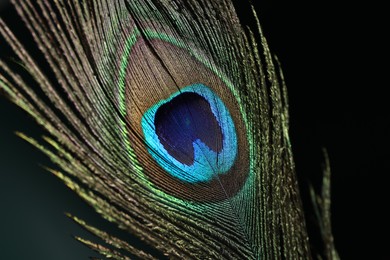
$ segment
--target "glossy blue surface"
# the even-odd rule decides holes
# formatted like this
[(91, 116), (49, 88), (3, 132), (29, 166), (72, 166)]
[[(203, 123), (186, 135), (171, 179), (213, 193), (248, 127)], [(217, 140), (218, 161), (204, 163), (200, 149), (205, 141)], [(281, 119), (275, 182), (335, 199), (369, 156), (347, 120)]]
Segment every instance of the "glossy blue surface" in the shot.
[(145, 140), (149, 152), (159, 165), (172, 176), (184, 182), (192, 183), (209, 182), (218, 175), (227, 173), (233, 165), (237, 155), (237, 138), (235, 126), (227, 108), (219, 97), (209, 88), (202, 84), (192, 84), (173, 94), (169, 98), (160, 101), (146, 111), (141, 122)]

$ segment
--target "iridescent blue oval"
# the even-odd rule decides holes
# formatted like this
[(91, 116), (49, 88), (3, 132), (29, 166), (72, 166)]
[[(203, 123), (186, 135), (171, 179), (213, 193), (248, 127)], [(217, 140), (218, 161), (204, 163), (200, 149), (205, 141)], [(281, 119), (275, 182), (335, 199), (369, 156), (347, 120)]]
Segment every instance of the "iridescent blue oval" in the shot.
[(156, 162), (167, 172), (176, 179), (192, 184), (196, 183), (209, 182), (219, 175), (227, 173), (235, 163), (238, 149), (236, 130), (231, 115), (221, 99), (209, 88), (199, 83), (185, 87), (174, 93), (169, 98), (160, 101), (148, 109), (144, 114), (141, 122), (144, 136), (148, 151)]

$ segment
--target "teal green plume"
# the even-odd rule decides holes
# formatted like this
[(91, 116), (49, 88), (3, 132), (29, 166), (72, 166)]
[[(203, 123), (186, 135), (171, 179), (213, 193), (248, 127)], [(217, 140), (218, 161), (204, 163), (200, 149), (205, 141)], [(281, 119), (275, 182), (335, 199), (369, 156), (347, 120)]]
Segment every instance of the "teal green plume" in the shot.
[(248, 17), (238, 17), (232, 0), (118, 0), (114, 1), (96, 0), (72, 1), (51, 0), (14, 0), (13, 4), (47, 63), (43, 66), (36, 61), (4, 22), (0, 19), (0, 33), (12, 49), (21, 67), (17, 70), (14, 65), (0, 60), (0, 91), (33, 117), (47, 132), (42, 144), (24, 134), (19, 135), (45, 153), (59, 168), (50, 170), (105, 218), (138, 238), (156, 250), (150, 252), (89, 225), (76, 217), (69, 216), (105, 242), (101, 245), (78, 237), (79, 240), (107, 257), (122, 259), (129, 257), (156, 259), (155, 251), (171, 258), (196, 259), (309, 259), (310, 255), (304, 217), (299, 195), (288, 133), (288, 106), (283, 77), (261, 31), (254, 8), (246, 0), (237, 4), (249, 12)]

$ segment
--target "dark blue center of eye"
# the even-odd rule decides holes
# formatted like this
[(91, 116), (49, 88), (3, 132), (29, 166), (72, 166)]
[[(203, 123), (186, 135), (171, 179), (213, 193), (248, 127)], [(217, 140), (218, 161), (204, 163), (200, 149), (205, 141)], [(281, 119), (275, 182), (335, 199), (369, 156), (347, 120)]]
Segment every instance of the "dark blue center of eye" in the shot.
[(156, 133), (160, 142), (168, 153), (177, 160), (183, 164), (190, 165), (194, 164), (194, 141), (199, 140), (209, 147), (209, 149), (217, 153), (221, 152), (223, 136), (221, 128), (211, 109), (209, 102), (203, 97), (196, 93), (190, 92), (185, 92), (170, 100), (170, 101), (160, 106), (156, 112), (154, 121)]

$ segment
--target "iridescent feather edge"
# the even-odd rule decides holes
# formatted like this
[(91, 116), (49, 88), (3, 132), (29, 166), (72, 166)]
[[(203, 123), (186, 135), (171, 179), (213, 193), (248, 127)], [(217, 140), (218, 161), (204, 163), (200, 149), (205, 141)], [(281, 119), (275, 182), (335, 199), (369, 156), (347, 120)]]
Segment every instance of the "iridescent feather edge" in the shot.
[[(47, 132), (42, 144), (22, 133), (18, 135), (38, 148), (57, 165), (59, 169), (48, 169), (81, 197), (105, 218), (170, 258), (225, 259), (308, 259), (310, 255), (304, 217), (298, 189), (288, 131), (288, 107), (286, 90), (282, 75), (261, 31), (256, 13), (249, 2), (239, 3), (248, 7), (253, 26), (245, 25), (237, 15), (232, 1), (224, 0), (173, 0), (63, 1), (26, 0), (13, 1), (13, 5), (31, 34), (50, 68), (50, 72), (45, 72), (0, 18), (0, 33), (10, 46), (22, 65), (24, 73), (11, 68), (6, 62), (0, 60), (0, 90), (12, 101), (33, 117)], [(152, 260), (156, 256), (94, 227), (73, 216), (68, 216), (107, 243), (102, 245), (81, 238), (77, 239), (107, 257), (122, 259), (133, 257)], [(44, 99), (36, 90), (45, 93)]]

